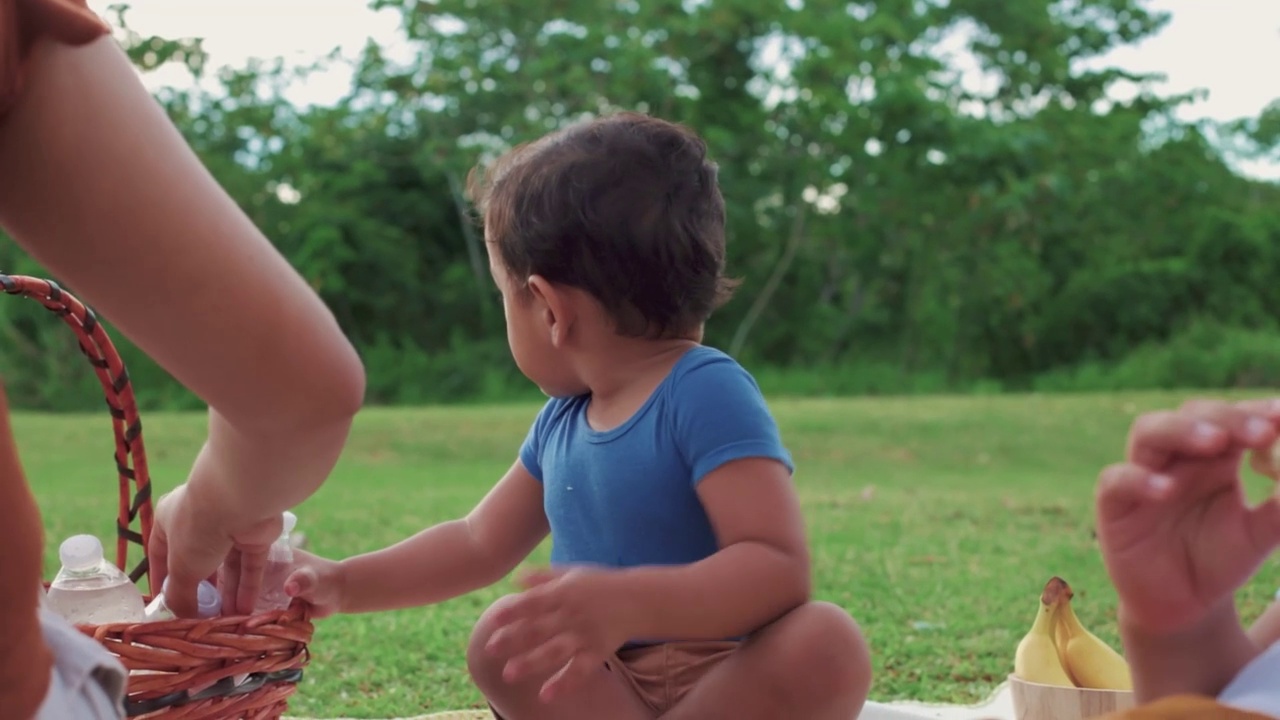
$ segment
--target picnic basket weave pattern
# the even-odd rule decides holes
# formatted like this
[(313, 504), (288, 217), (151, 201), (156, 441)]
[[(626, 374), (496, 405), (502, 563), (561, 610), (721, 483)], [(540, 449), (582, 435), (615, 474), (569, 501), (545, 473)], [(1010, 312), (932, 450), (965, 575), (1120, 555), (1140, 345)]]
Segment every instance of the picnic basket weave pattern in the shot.
[[(117, 657), (130, 672), (126, 702), (127, 715), (150, 720), (279, 720), (310, 659), (308, 647), (314, 631), (305, 606), (297, 602), (288, 609), (252, 615), (137, 623), (119, 623), (78, 627)], [(113, 429), (118, 490), (116, 564), (136, 582), (149, 575), (148, 543), (152, 528), (152, 493), (142, 432), (134, 392), (125, 366), (94, 312), (51, 280), (0, 273), (0, 291), (37, 300), (73, 330), (104, 391)], [(131, 569), (127, 567), (130, 544), (141, 547), (141, 560)]]

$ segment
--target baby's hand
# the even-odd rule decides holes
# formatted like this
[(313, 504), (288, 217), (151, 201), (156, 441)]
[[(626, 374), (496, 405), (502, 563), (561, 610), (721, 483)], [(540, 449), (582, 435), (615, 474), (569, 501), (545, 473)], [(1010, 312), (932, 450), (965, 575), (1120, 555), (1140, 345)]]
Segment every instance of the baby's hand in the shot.
[(527, 589), (498, 612), (494, 619), (498, 626), (487, 642), (486, 651), (507, 659), (503, 677), (509, 682), (545, 677), (539, 696), (545, 702), (572, 690), (597, 672), (627, 638), (625, 629), (619, 627), (611, 581), (619, 576), (618, 571), (582, 568), (539, 570), (525, 575), (520, 582)]
[(1280, 543), (1280, 498), (1273, 497), (1254, 507), (1248, 507), (1240, 479), (1243, 455), (1250, 450), (1264, 450), (1277, 439), (1280, 416), (1280, 401), (1231, 404), (1211, 401), (1191, 401), (1177, 411), (1149, 413), (1138, 418), (1131, 429), (1126, 462), (1106, 468), (1100, 476), (1096, 506), (1097, 530), (1104, 560), (1120, 598), (1125, 621), (1151, 634), (1173, 633), (1193, 627), (1230, 598)]
[(327, 617), (341, 611), (345, 589), (345, 577), (339, 562), (323, 558), (301, 550), (294, 549), (295, 567), (285, 582), (285, 592), (292, 598), (299, 598), (312, 606), (311, 616), (317, 619)]

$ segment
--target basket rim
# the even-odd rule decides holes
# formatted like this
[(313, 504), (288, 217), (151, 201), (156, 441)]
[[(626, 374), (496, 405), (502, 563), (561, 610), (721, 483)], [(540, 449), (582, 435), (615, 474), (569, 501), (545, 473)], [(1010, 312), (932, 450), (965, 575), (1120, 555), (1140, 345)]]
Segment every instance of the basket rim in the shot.
[[(80, 349), (97, 375), (109, 411), (116, 448), (114, 457), (117, 474), (118, 503), (116, 529), (116, 565), (136, 583), (146, 576), (150, 588), (150, 568), (149, 545), (153, 521), (152, 490), (141, 421), (131, 380), (123, 359), (94, 311), (52, 279), (16, 274), (0, 274), (0, 292), (34, 300), (59, 317), (76, 335)], [(142, 559), (131, 571), (128, 567), (129, 547), (132, 543), (141, 546)], [(132, 529), (135, 520), (139, 526), (137, 531)]]
[[(311, 658), (309, 646), (314, 633), (308, 605), (296, 600), (289, 608), (251, 615), (221, 615), (215, 618), (178, 618), (156, 621), (73, 625), (116, 658), (130, 672), (124, 697), (130, 716), (145, 713), (148, 718), (238, 717), (247, 712), (253, 717), (281, 717)], [(50, 279), (0, 273), (0, 292), (34, 300), (62, 319), (78, 338), (79, 348), (97, 375), (108, 407), (116, 448), (114, 457), (118, 484), (116, 564), (137, 585), (146, 576), (148, 591), (152, 591), (149, 548), (153, 519), (153, 498), (141, 423), (129, 371), (94, 311)], [(131, 572), (128, 567), (129, 545), (140, 545), (142, 558)], [(245, 675), (250, 682), (229, 684), (230, 677)], [(41, 579), (46, 589), (52, 583)]]

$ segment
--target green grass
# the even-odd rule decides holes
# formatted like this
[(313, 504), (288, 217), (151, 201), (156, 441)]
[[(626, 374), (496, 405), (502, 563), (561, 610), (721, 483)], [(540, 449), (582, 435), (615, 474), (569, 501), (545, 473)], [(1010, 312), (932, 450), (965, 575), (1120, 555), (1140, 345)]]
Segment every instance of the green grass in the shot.
[[(1014, 647), (1034, 617), (1037, 596), (1046, 578), (1059, 573), (1077, 589), (1077, 613), (1102, 638), (1115, 644), (1113, 595), (1092, 537), (1091, 498), (1097, 471), (1120, 456), (1125, 431), (1136, 412), (1177, 403), (1181, 394), (1141, 394), (775, 401), (774, 410), (798, 463), (798, 480), (814, 549), (818, 596), (849, 608), (869, 637), (875, 660), (874, 700), (912, 698), (936, 701), (971, 701), (981, 697), (1010, 672)], [(511, 461), (537, 407), (522, 405), (504, 407), (370, 410), (361, 416), (347, 452), (331, 480), (298, 511), (314, 551), (335, 557), (383, 547), (431, 524), (467, 512)], [(465, 675), (463, 650), (471, 624), (487, 604), (512, 586), (504, 584), (435, 607), (321, 621), (313, 644), (314, 660), (291, 707), (294, 714), (378, 718), (473, 706), (481, 701)], [(87, 531), (111, 538), (115, 501), (111, 436), (105, 415), (77, 416), (20, 414), (15, 421), (25, 464), (46, 518), (49, 576), (56, 570), (56, 544), (67, 534)], [(154, 482), (163, 491), (182, 479), (203, 435), (202, 416), (154, 413), (144, 418)], [(1256, 616), (1280, 580), (1280, 563), (1273, 559), (1241, 594), (1245, 617)]]

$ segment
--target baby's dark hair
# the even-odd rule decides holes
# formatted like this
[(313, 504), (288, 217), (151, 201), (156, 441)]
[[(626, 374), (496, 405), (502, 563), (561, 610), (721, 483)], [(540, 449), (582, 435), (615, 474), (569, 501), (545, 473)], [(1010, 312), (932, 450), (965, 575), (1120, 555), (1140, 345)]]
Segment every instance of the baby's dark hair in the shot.
[(610, 314), (620, 335), (660, 339), (685, 336), (697, 330), (716, 308), (729, 299), (736, 283), (725, 277), (725, 205), (717, 184), (717, 166), (708, 159), (706, 143), (687, 127), (629, 111), (577, 124), (513, 149), (485, 170), (473, 169), (468, 179), (468, 194), (479, 210), (488, 236), (505, 268), (518, 284), (533, 275), (591, 293)]

